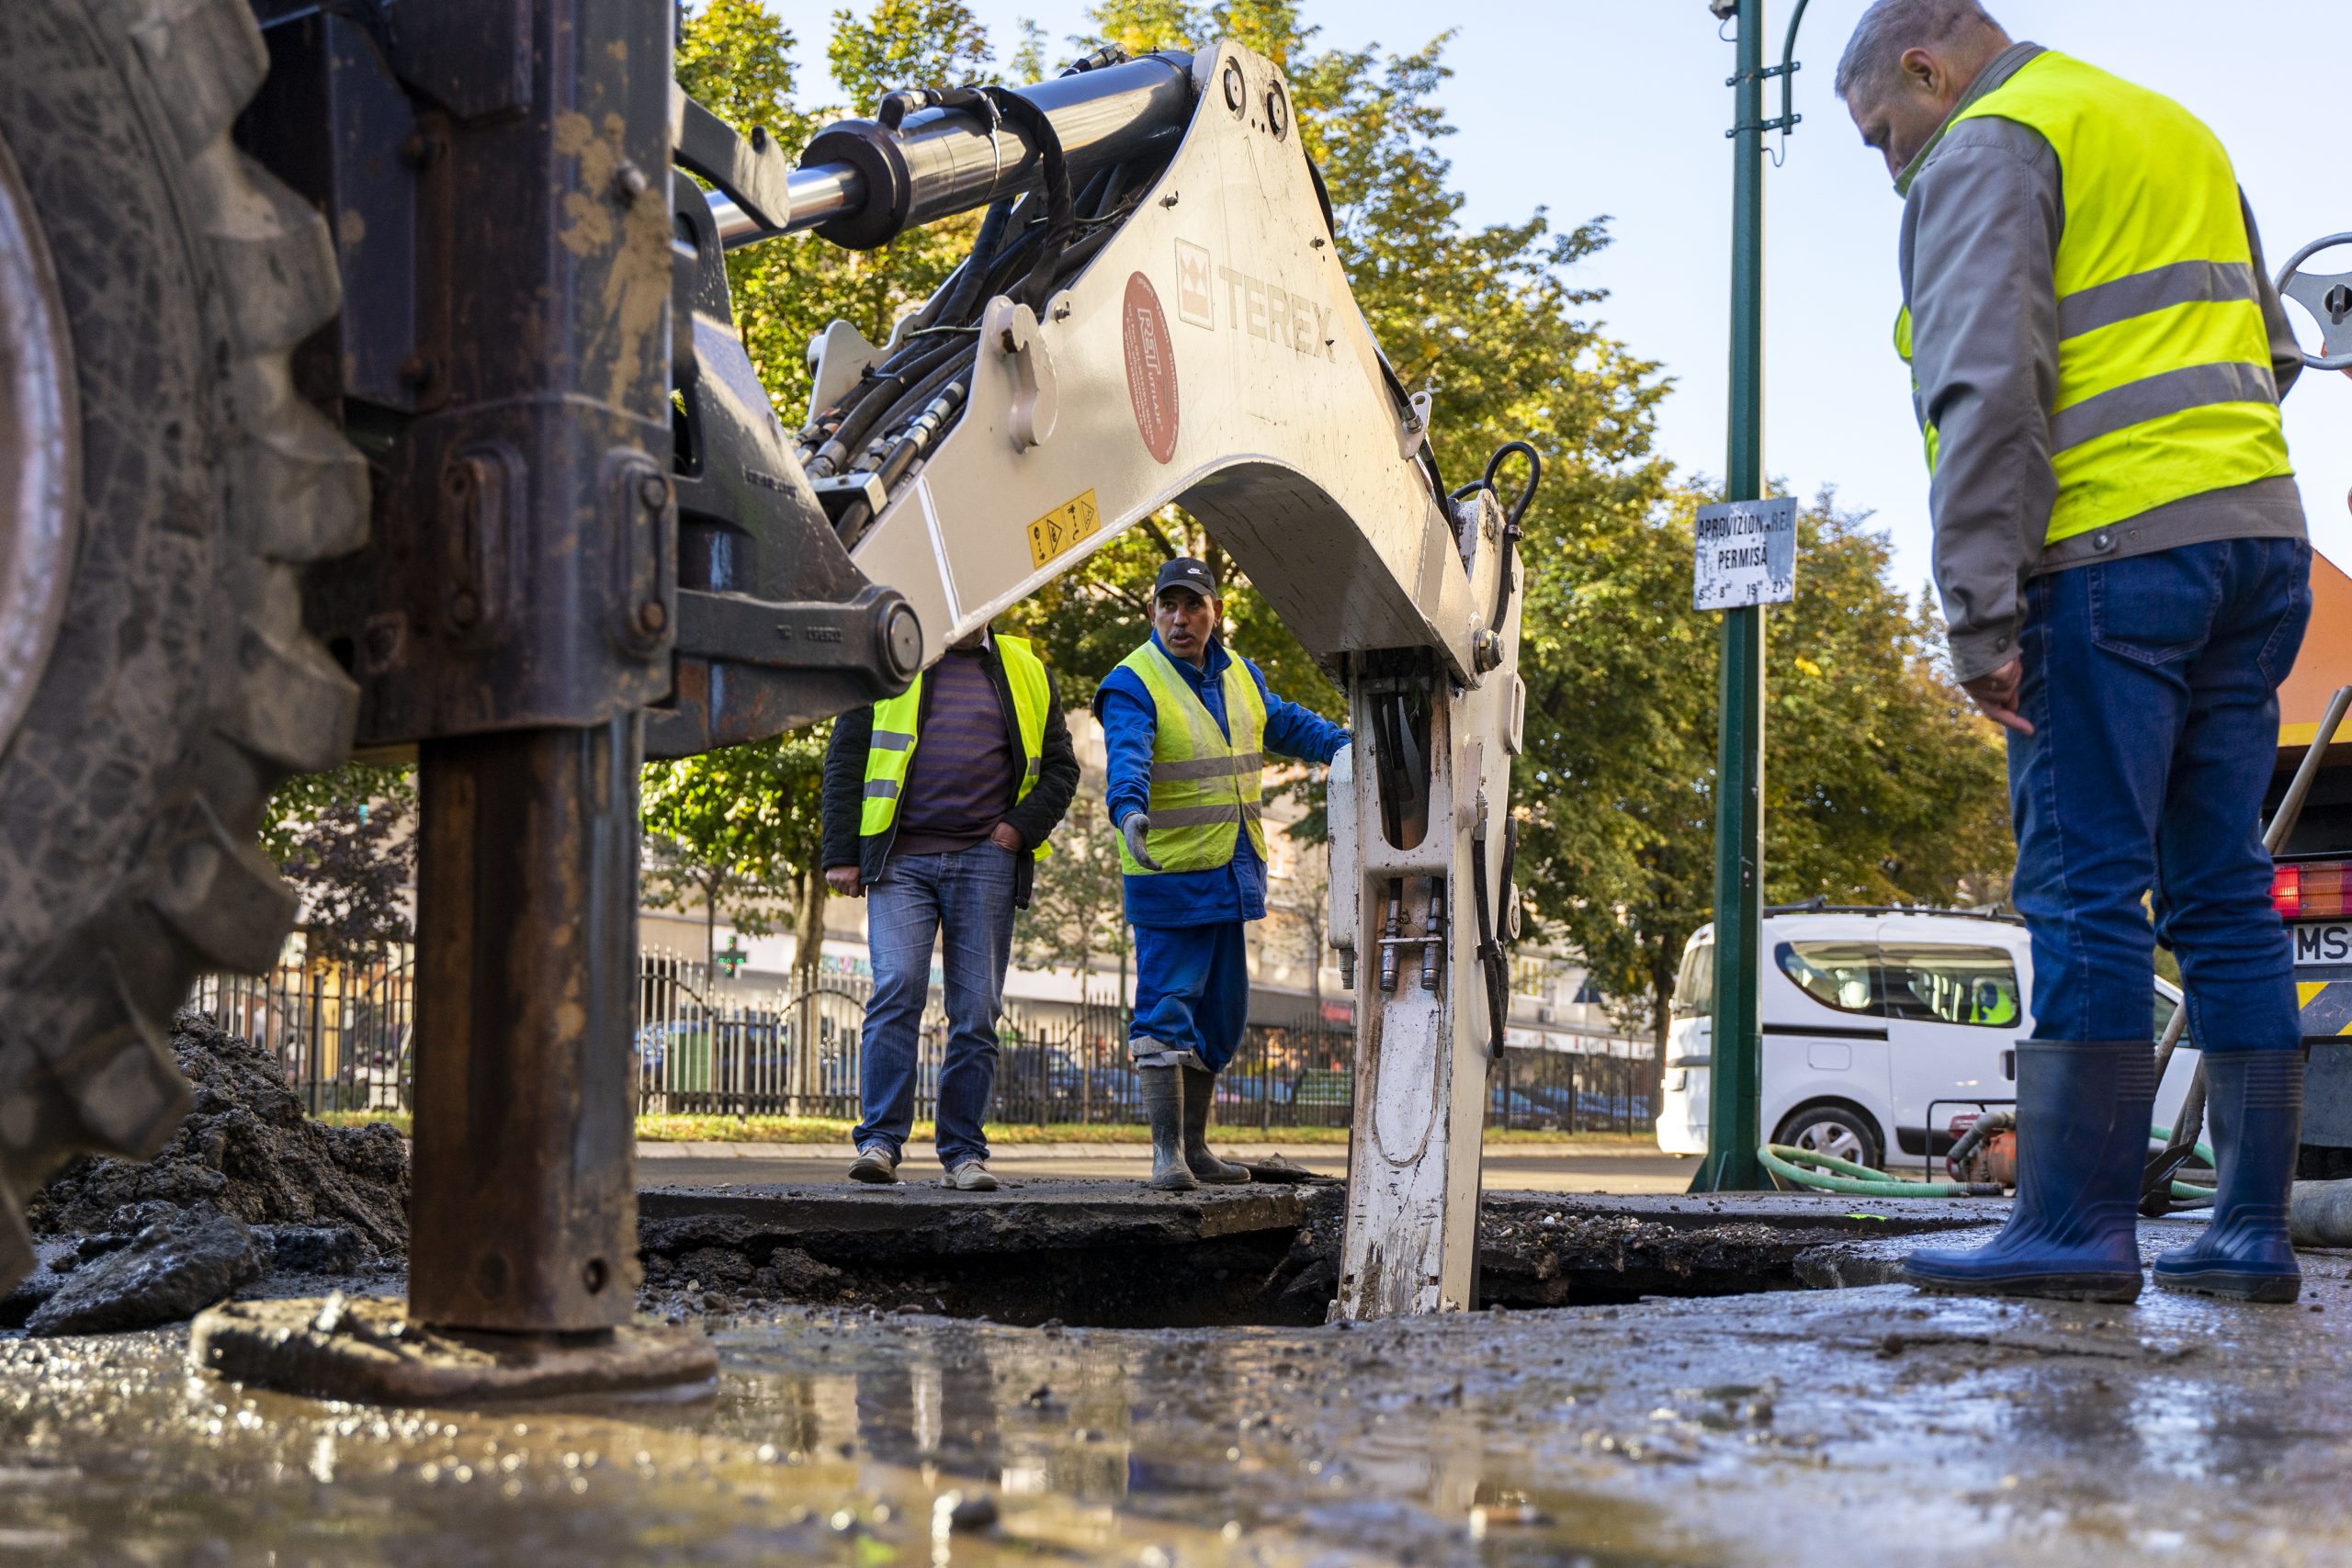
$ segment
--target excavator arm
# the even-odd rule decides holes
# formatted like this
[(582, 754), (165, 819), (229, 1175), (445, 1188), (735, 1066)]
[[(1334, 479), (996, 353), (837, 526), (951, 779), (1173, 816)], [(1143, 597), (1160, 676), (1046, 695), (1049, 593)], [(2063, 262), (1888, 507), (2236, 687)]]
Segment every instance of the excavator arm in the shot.
[[(797, 528), (839, 546), (903, 637), (912, 618), (924, 660), (1171, 503), (1197, 517), (1348, 696), (1355, 744), (1331, 774), (1331, 938), (1357, 995), (1356, 1094), (1340, 1311), (1351, 1318), (1469, 1307), (1473, 1303), (1480, 1133), (1508, 995), (1510, 773), (1522, 719), (1515, 537), (1535, 476), (1506, 504), (1496, 470), (1449, 496), (1429, 445), (1430, 398), (1404, 393), (1351, 295), (1318, 176), (1301, 145), (1287, 84), (1276, 66), (1229, 40), (1197, 54), (1097, 59), (1037, 88), (894, 94), (876, 118), (825, 130), (789, 172), (763, 142), (734, 143), (678, 105), (681, 162), (710, 182), (707, 196), (680, 181), (684, 227), (727, 244), (801, 230), (864, 247), (951, 213), (987, 208), (971, 257), (879, 347), (841, 322), (813, 344), (814, 407), (789, 450), (769, 449)], [(697, 620), (735, 615), (724, 583), (697, 580), (691, 497), (681, 500), (681, 701)], [(699, 735), (740, 735), (746, 722), (706, 700), (690, 728)], [(705, 321), (701, 379), (724, 383), (724, 340)], [(718, 657), (703, 691), (727, 690), (729, 660)]]

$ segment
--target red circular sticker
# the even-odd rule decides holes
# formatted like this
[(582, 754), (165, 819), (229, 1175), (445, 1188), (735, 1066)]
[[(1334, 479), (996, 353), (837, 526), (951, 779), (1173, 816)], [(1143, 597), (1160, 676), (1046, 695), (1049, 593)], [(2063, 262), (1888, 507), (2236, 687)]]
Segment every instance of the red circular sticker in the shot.
[(1180, 423), (1179, 392), (1170, 336), (1155, 288), (1143, 272), (1133, 273), (1126, 286), (1123, 311), (1123, 333), (1126, 376), (1135, 418), (1146, 446), (1158, 462), (1170, 463), (1176, 446)]

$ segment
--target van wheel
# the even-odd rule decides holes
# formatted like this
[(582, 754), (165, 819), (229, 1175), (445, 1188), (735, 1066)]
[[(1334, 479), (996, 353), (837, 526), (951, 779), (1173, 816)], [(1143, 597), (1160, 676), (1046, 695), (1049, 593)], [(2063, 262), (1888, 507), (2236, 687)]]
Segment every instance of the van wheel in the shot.
[(1852, 1107), (1833, 1103), (1803, 1106), (1784, 1118), (1774, 1136), (1773, 1143), (1849, 1161), (1874, 1169), (1883, 1169), (1883, 1145), (1870, 1117)]

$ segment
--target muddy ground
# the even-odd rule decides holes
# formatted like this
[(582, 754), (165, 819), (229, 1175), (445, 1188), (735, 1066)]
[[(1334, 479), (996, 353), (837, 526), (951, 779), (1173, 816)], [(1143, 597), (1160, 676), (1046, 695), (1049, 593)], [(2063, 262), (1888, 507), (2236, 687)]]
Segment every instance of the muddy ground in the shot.
[(0, 1327), (49, 1334), (142, 1327), (182, 1319), (224, 1293), (272, 1286), (283, 1292), (379, 1285), (400, 1279), (407, 1249), (408, 1156), (404, 1142), (389, 1125), (332, 1128), (307, 1118), (274, 1055), (221, 1029), (205, 1013), (185, 1009), (174, 1020), (170, 1046), (193, 1091), (192, 1110), (169, 1143), (147, 1163), (85, 1157), (72, 1162), (25, 1205), (40, 1267), (0, 1301)]
[[(1999, 1220), (1999, 1204), (1490, 1194), (1482, 1234), (1483, 1312), (1370, 1326), (1326, 1325), (1342, 1213), (1335, 1189), (1295, 1186), (1157, 1196), (1128, 1183), (1033, 1181), (983, 1197), (922, 1188), (699, 1189), (643, 1195), (644, 1315), (709, 1334), (721, 1356), (717, 1385), (635, 1401), (578, 1397), (510, 1408), (378, 1410), (273, 1394), (189, 1371), (185, 1325), (105, 1335), (0, 1333), (0, 1562), (134, 1565), (767, 1563), (920, 1564), (1793, 1563), (2352, 1563), (2352, 1258), (2311, 1253), (2303, 1303), (2257, 1308), (2153, 1292), (2134, 1308), (1930, 1300), (1882, 1281), (1923, 1234), (1964, 1246)], [(241, 1233), (263, 1244), (240, 1295), (399, 1291), (398, 1143), (329, 1138), (279, 1104), (237, 1043), (186, 1024), (183, 1062), (204, 1087), (192, 1124), (154, 1168), (79, 1168), (39, 1209), (58, 1290), (136, 1255), (159, 1225), (228, 1259)], [(2150, 1254), (2193, 1235), (2193, 1221), (2143, 1225)]]
[(181, 1331), (0, 1344), (0, 1561), (108, 1563), (894, 1563), (1807, 1562), (1860, 1557), (1905, 1563), (2352, 1562), (2352, 1505), (2342, 1483), (2352, 1448), (2352, 1298), (2341, 1259), (2325, 1258), (2305, 1306), (2257, 1309), (2153, 1293), (2134, 1309), (1922, 1300), (1895, 1286), (1467, 1314), (1367, 1327), (1111, 1331), (793, 1307), (710, 1316), (723, 1372), (706, 1398), (499, 1411), (371, 1412), (241, 1390), (187, 1375)]
[[(1172, 1327), (1313, 1325), (1324, 1322), (1337, 1292), (1345, 1198), (1338, 1185), (1273, 1185), (1171, 1195), (1104, 1180), (1010, 1180), (994, 1195), (849, 1186), (651, 1189), (639, 1195), (645, 1308), (672, 1320), (775, 1302), (925, 1311), (1023, 1325)], [(1735, 1203), (1704, 1198), (1488, 1192), (1482, 1207), (1478, 1303), (1513, 1308), (1632, 1303), (1651, 1295), (1707, 1296), (1860, 1282), (1872, 1266), (1841, 1259), (1860, 1241), (1917, 1236), (1998, 1218), (1998, 1205), (1930, 1201), (1879, 1202), (1863, 1212), (1848, 1201), (1808, 1194), (1760, 1196)]]

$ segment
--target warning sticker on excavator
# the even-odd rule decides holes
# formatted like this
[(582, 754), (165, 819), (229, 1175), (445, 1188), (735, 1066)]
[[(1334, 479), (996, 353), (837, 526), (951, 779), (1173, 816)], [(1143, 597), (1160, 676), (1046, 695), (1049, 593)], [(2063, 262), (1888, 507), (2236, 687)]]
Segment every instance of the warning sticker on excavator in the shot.
[(1026, 532), (1034, 567), (1042, 570), (1080, 541), (1098, 531), (1100, 521), (1095, 491), (1091, 489), (1029, 524)]

